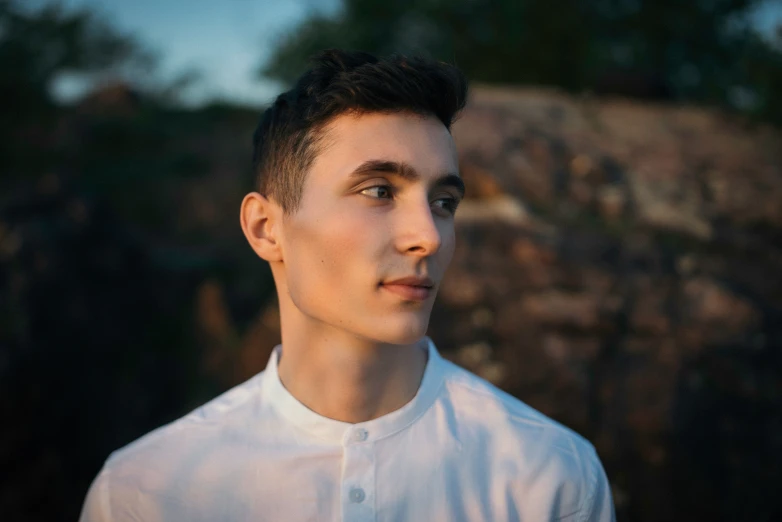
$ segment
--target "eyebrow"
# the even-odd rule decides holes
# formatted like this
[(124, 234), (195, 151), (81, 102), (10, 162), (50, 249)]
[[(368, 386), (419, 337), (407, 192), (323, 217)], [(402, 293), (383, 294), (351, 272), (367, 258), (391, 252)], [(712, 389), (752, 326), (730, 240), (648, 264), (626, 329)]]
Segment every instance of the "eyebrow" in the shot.
[[(367, 176), (371, 174), (380, 172), (395, 175), (409, 181), (417, 181), (421, 179), (420, 174), (408, 163), (389, 160), (367, 160), (357, 167), (350, 175), (351, 178)], [(454, 173), (446, 173), (439, 177), (435, 180), (433, 186), (437, 187), (446, 186), (450, 186), (457, 189), (462, 199), (465, 194), (465, 185), (460, 176)]]

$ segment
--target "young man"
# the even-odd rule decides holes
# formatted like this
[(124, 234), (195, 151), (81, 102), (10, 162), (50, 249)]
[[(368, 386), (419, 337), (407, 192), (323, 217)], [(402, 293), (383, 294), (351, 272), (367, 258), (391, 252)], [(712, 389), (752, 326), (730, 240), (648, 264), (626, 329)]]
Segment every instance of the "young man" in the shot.
[(188, 415), (113, 453), (88, 492), (82, 521), (430, 521), (611, 521), (614, 516), (609, 486), (594, 448), (583, 438), (466, 371), (442, 359), (426, 332), (434, 298), (454, 250), (454, 213), (464, 191), (449, 125), (466, 101), (466, 80), (455, 68), (437, 62), (396, 57), (382, 61), (368, 54), (327, 51), (319, 56), (311, 70), (265, 112), (254, 137), (258, 191), (247, 195), (241, 205), (241, 226), (253, 250), (271, 266), (279, 298), (282, 338), (263, 372)]

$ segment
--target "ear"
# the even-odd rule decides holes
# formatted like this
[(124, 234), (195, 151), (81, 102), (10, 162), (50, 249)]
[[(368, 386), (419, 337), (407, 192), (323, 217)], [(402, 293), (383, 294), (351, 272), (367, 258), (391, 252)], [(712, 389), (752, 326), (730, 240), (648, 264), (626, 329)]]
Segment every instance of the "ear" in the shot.
[(245, 196), (242, 202), (240, 212), (240, 219), (243, 232), (250, 245), (259, 257), (269, 262), (282, 261), (281, 245), (278, 240), (278, 229), (280, 224), (281, 210), (277, 204), (257, 192), (251, 192)]

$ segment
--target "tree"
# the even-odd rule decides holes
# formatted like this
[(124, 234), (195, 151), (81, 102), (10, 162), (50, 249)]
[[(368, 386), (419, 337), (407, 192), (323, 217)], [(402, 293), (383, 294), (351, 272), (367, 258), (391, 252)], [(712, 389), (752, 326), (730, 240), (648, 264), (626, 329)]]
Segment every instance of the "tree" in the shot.
[(680, 101), (713, 104), (743, 109), (768, 119), (782, 121), (782, 113), (772, 92), (779, 92), (781, 49), (758, 37), (750, 25), (749, 12), (762, 0), (717, 0), (705, 2), (682, 2), (673, 0), (453, 0), (378, 2), (372, 0), (345, 0), (341, 11), (335, 16), (314, 15), (283, 36), (271, 58), (262, 68), (260, 74), (289, 83), (304, 69), (309, 56), (327, 47), (355, 48), (381, 54), (416, 52), (458, 64), (473, 80), (492, 83), (552, 85), (576, 92), (594, 89), (607, 74), (622, 72), (627, 76), (660, 79)]
[(2, 95), (14, 97), (15, 102), (21, 99), (38, 102), (48, 99), (48, 90), (53, 79), (62, 72), (74, 72), (89, 73), (128, 65), (151, 66), (155, 60), (134, 39), (121, 33), (86, 10), (67, 12), (58, 4), (52, 4), (33, 12), (21, 10), (17, 1), (5, 0), (0, 3), (0, 62), (4, 71), (0, 83)]
[(31, 144), (45, 141), (56, 110), (50, 94), (51, 85), (58, 75), (66, 72), (86, 74), (126, 68), (151, 68), (155, 59), (132, 38), (123, 34), (88, 11), (65, 12), (61, 6), (53, 4), (33, 12), (22, 10), (18, 1), (2, 0), (0, 4), (0, 69), (4, 72), (0, 77), (0, 96), (5, 106), (3, 117), (0, 121), (0, 155), (7, 170), (28, 171), (42, 168), (40, 151)]
[[(7, 429), (0, 430), (0, 512), (6, 521), (76, 520), (90, 481), (110, 452), (152, 429), (181, 415), (197, 401), (199, 351), (194, 348), (192, 305), (196, 288), (212, 260), (175, 248), (176, 218), (171, 205), (178, 191), (175, 177), (199, 175), (208, 165), (207, 153), (192, 146), (212, 126), (183, 111), (175, 111), (121, 86), (100, 91), (72, 107), (59, 106), (50, 96), (51, 83), (61, 72), (122, 74), (128, 68), (149, 66), (153, 61), (140, 45), (85, 11), (67, 13), (55, 6), (32, 12), (20, 9), (21, 2), (0, 1), (0, 92), (4, 106), (0, 123), (0, 297), (0, 397), (0, 414)], [(144, 233), (140, 217), (147, 219), (156, 237)], [(127, 94), (129, 110), (115, 106)]]

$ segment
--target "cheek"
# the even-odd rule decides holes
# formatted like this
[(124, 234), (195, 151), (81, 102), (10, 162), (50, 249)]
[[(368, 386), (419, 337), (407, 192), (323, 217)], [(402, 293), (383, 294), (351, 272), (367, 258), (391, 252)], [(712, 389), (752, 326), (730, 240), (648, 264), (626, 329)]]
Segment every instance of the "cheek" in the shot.
[(354, 287), (362, 281), (370, 282), (376, 277), (372, 254), (376, 238), (371, 221), (364, 215), (359, 216), (351, 215), (350, 208), (329, 216), (319, 215), (300, 220), (291, 231), (291, 240), (286, 259), (288, 283), (292, 299), (300, 301), (301, 306), (324, 304), (330, 307), (345, 302), (347, 287)]

